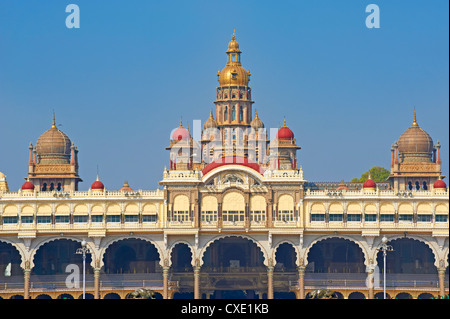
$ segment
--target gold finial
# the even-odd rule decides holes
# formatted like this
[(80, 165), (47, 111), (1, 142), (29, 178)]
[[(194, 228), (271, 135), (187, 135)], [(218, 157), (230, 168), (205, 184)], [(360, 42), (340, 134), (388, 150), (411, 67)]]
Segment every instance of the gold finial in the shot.
[(180, 119), (180, 127), (183, 127), (182, 122), (182, 116)]
[(51, 128), (54, 129), (58, 128), (56, 126), (55, 118), (55, 114), (53, 111), (53, 119)]
[(235, 40), (236, 39), (235, 30), (234, 28), (233, 31), (232, 40)]
[(413, 121), (412, 126), (418, 126), (416, 119), (416, 111), (414, 107), (414, 117)]
[(284, 116), (284, 123), (283, 127), (286, 127), (286, 118)]
[(258, 118), (258, 113), (256, 109), (255, 110), (255, 118)]

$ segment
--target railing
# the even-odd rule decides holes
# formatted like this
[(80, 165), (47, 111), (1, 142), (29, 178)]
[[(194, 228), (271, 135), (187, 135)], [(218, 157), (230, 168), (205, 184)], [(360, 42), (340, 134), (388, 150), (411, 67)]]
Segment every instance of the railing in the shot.
[(51, 191), (53, 192), (45, 191), (35, 191), (30, 193), (22, 192), (23, 191), (15, 192), (0, 192), (0, 198), (43, 198), (74, 198), (97, 197), (150, 197), (154, 198), (163, 199), (164, 194), (163, 190), (158, 189), (153, 191), (146, 190), (126, 191), (110, 191), (106, 190), (102, 191), (72, 191), (68, 192), (62, 191)]
[[(316, 273), (305, 273), (305, 286), (316, 287), (318, 288), (347, 287), (351, 288), (356, 287), (367, 287), (366, 280), (368, 275), (364, 273), (338, 273), (334, 274), (322, 273), (324, 274)], [(430, 274), (386, 274), (386, 286), (388, 289), (403, 288), (430, 288), (439, 289), (439, 284), (438, 275)], [(379, 280), (375, 280), (375, 288), (383, 288), (383, 277), (381, 273)], [(447, 274), (444, 283), (445, 287), (449, 288), (449, 278)]]
[(312, 196), (342, 197), (347, 196), (378, 196), (385, 197), (390, 196), (403, 198), (404, 197), (419, 197), (423, 196), (427, 197), (432, 196), (439, 196), (448, 197), (448, 189), (415, 190), (402, 191), (386, 190), (377, 189), (375, 190), (368, 190), (363, 188), (359, 190), (325, 190), (312, 190), (308, 189), (305, 193), (305, 197)]
[[(109, 290), (113, 289), (128, 290), (133, 290), (140, 287), (150, 287), (154, 289), (162, 289), (163, 285), (162, 273), (149, 273), (147, 274), (100, 274), (100, 290)], [(305, 273), (304, 283), (306, 288), (350, 288), (367, 289), (366, 281), (367, 275), (364, 273), (336, 273), (332, 274), (326, 273)], [(419, 290), (423, 289), (437, 291), (439, 290), (438, 274), (387, 274), (386, 283), (387, 289), (414, 289)], [(81, 281), (79, 287), (72, 288), (66, 283), (67, 275), (32, 275), (30, 279), (30, 291), (37, 291), (66, 290), (81, 290)], [(267, 267), (203, 267), (200, 274), (222, 275), (220, 274), (231, 276), (234, 274), (256, 274), (267, 275)], [(0, 279), (0, 292), (23, 291), (24, 285), (23, 280), (23, 276), (14, 276)], [(289, 272), (280, 272), (274, 271), (274, 280), (279, 281), (288, 277), (284, 275), (297, 275), (297, 271)], [(94, 279), (92, 273), (86, 276), (86, 289), (90, 290), (94, 290)], [(381, 274), (379, 280), (375, 280), (375, 289), (383, 289), (383, 278)], [(298, 281), (289, 281), (290, 289), (298, 289)], [(447, 273), (444, 282), (445, 289), (449, 289), (449, 277)], [(169, 287), (175, 287), (180, 284), (175, 281), (169, 281)], [(188, 272), (183, 272), (184, 277), (191, 274)]]
[[(163, 284), (162, 273), (149, 273), (147, 274), (100, 274), (100, 289), (133, 289), (141, 287), (147, 287), (162, 288)], [(82, 275), (80, 275), (80, 281), (76, 287), (71, 279), (68, 279), (68, 275), (32, 275), (30, 278), (30, 290), (44, 291), (47, 290), (78, 290), (82, 289)], [(13, 276), (6, 278), (2, 278), (0, 282), (0, 291), (17, 290), (23, 290), (24, 286), (24, 280), (23, 276)], [(94, 278), (93, 274), (87, 274), (85, 283), (87, 289), (91, 290), (94, 289)]]

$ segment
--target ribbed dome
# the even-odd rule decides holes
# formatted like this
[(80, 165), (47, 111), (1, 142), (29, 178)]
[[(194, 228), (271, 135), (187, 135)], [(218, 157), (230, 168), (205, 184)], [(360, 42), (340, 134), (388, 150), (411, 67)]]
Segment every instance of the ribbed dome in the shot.
[(256, 131), (261, 128), (264, 128), (264, 124), (263, 123), (260, 119), (256, 110), (255, 111), (255, 117), (253, 119), (250, 124), (252, 128)]
[(55, 119), (53, 116), (53, 121), (52, 126), (49, 130), (43, 133), (39, 138), (36, 145), (36, 150), (40, 160), (40, 163), (45, 164), (68, 164), (70, 160), (71, 146), (72, 144), (68, 136), (57, 128), (55, 124)]
[(207, 120), (204, 124), (204, 128), (205, 130), (209, 128), (215, 128), (217, 127), (217, 123), (214, 118), (213, 115), (213, 114), (211, 110), (209, 118)]
[(414, 113), (414, 119), (413, 123), (400, 137), (398, 141), (398, 146), (399, 156), (402, 161), (409, 162), (430, 162), (432, 159), (433, 145), (433, 141), (429, 134), (425, 131), (417, 124), (416, 120), (415, 111)]
[(250, 72), (245, 70), (242, 66), (238, 65), (227, 65), (223, 70), (218, 72), (219, 79), (218, 79), (220, 86), (248, 86), (249, 80)]

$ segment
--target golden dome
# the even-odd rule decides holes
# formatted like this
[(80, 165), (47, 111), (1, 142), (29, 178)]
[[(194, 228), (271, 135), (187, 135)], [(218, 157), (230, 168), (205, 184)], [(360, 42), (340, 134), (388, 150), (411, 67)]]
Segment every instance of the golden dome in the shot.
[(237, 41), (236, 42), (235, 30), (233, 30), (233, 34), (231, 40), (228, 45), (228, 51), (227, 49), (226, 53), (239, 53), (240, 55), (241, 51), (239, 49), (239, 45)]
[(240, 54), (239, 45), (236, 39), (235, 33), (233, 33), (231, 40), (229, 43), (227, 52), (227, 64), (223, 70), (218, 72), (218, 79), (220, 86), (248, 86), (248, 82), (250, 81), (250, 72), (244, 69), (241, 64), (240, 59)]
[(6, 178), (5, 173), (4, 175), (1, 171), (0, 174), (0, 180), (5, 180)]
[(416, 119), (415, 110), (414, 112), (414, 119), (412, 124), (400, 137), (398, 141), (398, 146), (399, 156), (402, 161), (411, 162), (420, 162), (418, 161), (428, 162), (432, 160), (433, 146), (433, 141), (429, 134), (420, 127), (417, 123)]
[(42, 134), (39, 138), (36, 145), (36, 149), (40, 163), (45, 164), (68, 164), (70, 160), (71, 150), (71, 142), (68, 136), (57, 128), (55, 124), (55, 118), (53, 115), (53, 122), (51, 128), (47, 131)]

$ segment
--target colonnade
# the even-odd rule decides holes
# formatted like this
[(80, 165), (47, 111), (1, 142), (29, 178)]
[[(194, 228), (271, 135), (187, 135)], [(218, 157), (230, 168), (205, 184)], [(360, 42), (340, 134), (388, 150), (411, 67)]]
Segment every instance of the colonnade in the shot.
[[(153, 244), (158, 252), (160, 258), (159, 263), (161, 267), (163, 280), (162, 291), (163, 298), (169, 298), (171, 293), (170, 280), (172, 262), (171, 253), (179, 243), (187, 244), (192, 253), (193, 283), (194, 296), (195, 300), (201, 298), (201, 285), (200, 281), (204, 254), (208, 247), (213, 243), (227, 237), (234, 237), (248, 240), (254, 243), (263, 254), (263, 264), (267, 272), (267, 298), (271, 300), (274, 296), (274, 272), (277, 261), (275, 255), (279, 246), (284, 243), (292, 245), (296, 254), (296, 268), (298, 272), (297, 295), (300, 299), (306, 298), (305, 281), (305, 275), (308, 264), (308, 254), (313, 246), (319, 242), (329, 239), (338, 238), (349, 240), (360, 247), (364, 256), (364, 263), (369, 284), (374, 282), (374, 272), (377, 265), (377, 255), (381, 240), (380, 236), (368, 239), (358, 235), (332, 235), (322, 236), (317, 234), (305, 235), (290, 235), (284, 236), (261, 234), (244, 235), (240, 234), (229, 234), (211, 235), (179, 235), (159, 236), (153, 235), (125, 236), (114, 236), (98, 239), (89, 237), (87, 244), (91, 251), (92, 260), (91, 265), (94, 276), (94, 298), (100, 299), (100, 285), (101, 275), (104, 264), (103, 258), (106, 251), (112, 243), (128, 239), (141, 239)], [(30, 279), (34, 265), (34, 257), (39, 248), (51, 241), (61, 239), (67, 239), (81, 242), (84, 238), (72, 236), (53, 238), (55, 237), (38, 238), (28, 243), (28, 247), (20, 240), (2, 238), (1, 241), (13, 245), (20, 253), (24, 279), (24, 298), (28, 299), (30, 295)], [(440, 243), (430, 236), (411, 236), (407, 238), (421, 241), (430, 248), (434, 256), (438, 277), (439, 295), (446, 295), (445, 281), (446, 271), (448, 265), (448, 241)], [(368, 284), (368, 298), (374, 298), (375, 292), (374, 285)], [(401, 237), (399, 236), (390, 236), (390, 242)]]

